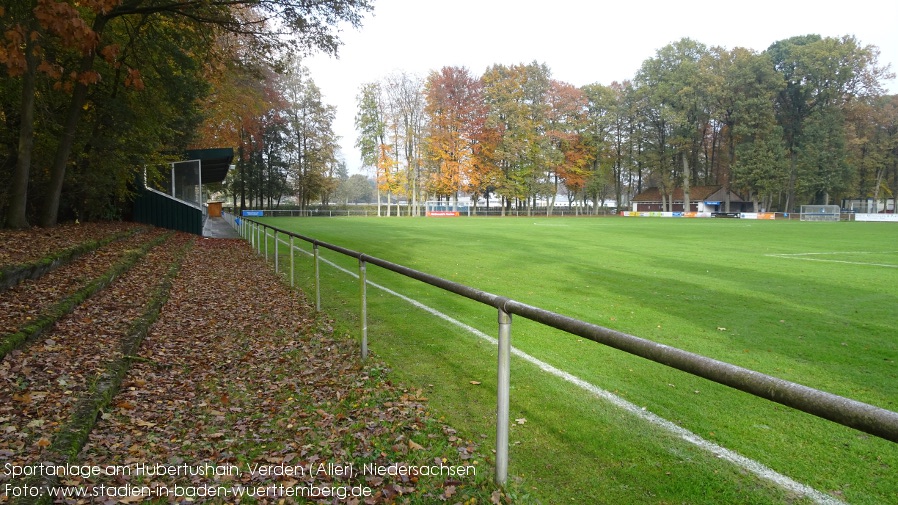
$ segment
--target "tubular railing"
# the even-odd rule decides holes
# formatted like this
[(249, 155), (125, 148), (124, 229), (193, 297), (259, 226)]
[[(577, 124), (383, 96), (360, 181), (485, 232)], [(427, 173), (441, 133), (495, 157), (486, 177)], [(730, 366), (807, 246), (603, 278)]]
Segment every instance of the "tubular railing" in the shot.
[[(259, 254), (269, 257), (268, 242), (272, 231), (276, 245), (280, 235), (290, 237), (291, 283), (293, 275), (293, 240), (298, 239), (313, 244), (315, 272), (316, 308), (320, 310), (319, 246), (359, 260), (360, 321), (361, 355), (367, 358), (366, 267), (371, 264), (495, 308), (498, 312), (498, 368), (496, 463), (496, 482), (502, 486), (507, 481), (510, 371), (510, 346), (512, 314), (518, 316), (733, 388), (893, 442), (898, 443), (898, 413), (862, 402), (815, 389), (710, 358), (583, 321), (454, 282), (356, 251), (254, 221), (246, 220), (237, 223), (238, 230)], [(274, 246), (275, 271), (279, 271), (278, 247)]]

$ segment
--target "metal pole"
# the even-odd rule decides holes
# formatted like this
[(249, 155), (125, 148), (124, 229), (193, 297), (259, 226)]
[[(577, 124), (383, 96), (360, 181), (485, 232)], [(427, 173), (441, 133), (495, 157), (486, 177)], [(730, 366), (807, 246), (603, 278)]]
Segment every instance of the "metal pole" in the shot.
[(496, 458), (496, 474), (495, 481), (497, 485), (505, 485), (507, 480), (508, 462), (510, 379), (510, 348), (511, 326), (512, 319), (511, 314), (500, 308), (498, 312), (499, 333), (498, 346), (498, 371)]
[(315, 263), (314, 267), (315, 271), (316, 302), (316, 311), (321, 311), (320, 281), (319, 260), (319, 247), (316, 242), (313, 247), (314, 251), (314, 257)]
[(367, 326), (366, 279), (366, 263), (362, 256), (359, 259), (359, 278), (360, 300), (360, 320), (361, 342), (361, 356), (363, 360), (367, 358), (368, 353), (367, 342)]
[(202, 184), (202, 161), (201, 158), (198, 162), (198, 176), (199, 186), (198, 190), (199, 194), (199, 199), (198, 203), (203, 211), (204, 217), (206, 214), (206, 210), (205, 210)]
[(295, 278), (294, 271), (294, 238), (291, 234), (290, 239), (290, 267), (291, 287), (294, 287), (294, 276)]
[(279, 272), (279, 250), (278, 235), (278, 231), (274, 229), (274, 250), (275, 270), (277, 275)]
[(269, 237), (268, 232), (268, 228), (263, 226), (264, 238), (265, 258), (267, 262), (269, 254), (268, 247), (268, 241)]

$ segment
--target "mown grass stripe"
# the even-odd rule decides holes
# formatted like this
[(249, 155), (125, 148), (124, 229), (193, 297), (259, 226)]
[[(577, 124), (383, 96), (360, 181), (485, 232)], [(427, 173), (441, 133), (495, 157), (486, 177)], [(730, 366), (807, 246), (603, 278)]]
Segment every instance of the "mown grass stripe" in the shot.
[[(512, 346), (511, 353), (515, 356), (536, 366), (541, 370), (576, 386), (649, 423), (673, 434), (685, 441), (701, 449), (725, 460), (761, 478), (769, 481), (788, 491), (804, 496), (821, 505), (843, 505), (847, 503), (816, 489), (796, 481), (760, 463), (705, 439), (673, 422), (669, 421), (587, 381), (538, 359)], [(404, 301), (476, 336), (494, 345), (498, 345), (498, 340), (477, 329), (431, 307), (391, 289), (368, 280), (367, 284)], [(357, 279), (360, 275), (326, 259), (319, 260), (336, 269)], [(302, 253), (312, 256), (310, 251), (296, 247)]]

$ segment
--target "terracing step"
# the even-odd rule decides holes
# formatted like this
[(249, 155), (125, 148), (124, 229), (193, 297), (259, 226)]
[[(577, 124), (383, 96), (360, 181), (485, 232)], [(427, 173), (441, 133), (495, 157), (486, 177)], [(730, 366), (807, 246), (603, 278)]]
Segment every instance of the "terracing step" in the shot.
[[(17, 467), (49, 460), (65, 463), (77, 452), (97, 418), (98, 412), (107, 405), (116, 392), (134, 353), (168, 296), (172, 280), (177, 273), (186, 251), (196, 237), (191, 235), (167, 233), (134, 262), (133, 267), (117, 276), (103, 289), (62, 318), (44, 334), (44, 339), (8, 353), (0, 362), (0, 380), (11, 386), (0, 389), (0, 458)], [(0, 472), (0, 485), (5, 477)]]
[(112, 241), (101, 247), (43, 275), (36, 279), (28, 279), (5, 291), (0, 298), (0, 357), (36, 338), (60, 318), (129, 269), (143, 257), (148, 250), (165, 240), (171, 232), (155, 228), (132, 234), (123, 239)]
[(30, 230), (0, 230), (0, 293), (26, 279), (35, 279), (60, 266), (68, 263), (113, 241), (121, 239), (142, 229), (142, 226), (131, 223), (91, 223), (87, 224), (68, 224), (37, 232)]

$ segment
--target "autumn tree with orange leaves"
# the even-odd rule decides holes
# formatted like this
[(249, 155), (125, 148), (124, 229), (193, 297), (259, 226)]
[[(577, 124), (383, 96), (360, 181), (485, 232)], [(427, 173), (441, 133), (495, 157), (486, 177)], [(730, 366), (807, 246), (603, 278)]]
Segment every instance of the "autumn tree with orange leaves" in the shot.
[(359, 91), (357, 98), (357, 113), (355, 119), (355, 125), (359, 133), (355, 145), (360, 149), (362, 165), (375, 170), (375, 184), (377, 195), (377, 216), (381, 215), (382, 194), (386, 192), (387, 200), (387, 215), (390, 214), (391, 199), (393, 192), (398, 190), (398, 184), (395, 178), (395, 168), (397, 164), (393, 146), (387, 143), (387, 125), (385, 97), (379, 82), (365, 83)]
[(580, 192), (584, 188), (590, 164), (596, 153), (584, 140), (583, 132), (586, 125), (586, 116), (587, 100), (582, 90), (570, 84), (552, 79), (547, 96), (548, 110), (546, 135), (549, 141), (549, 150), (547, 154), (547, 172), (554, 191), (548, 200), (547, 213), (551, 216), (554, 206), (556, 196), (563, 185), (573, 192)]
[(465, 67), (444, 67), (439, 73), (433, 72), (429, 75), (425, 84), (426, 112), (429, 118), (426, 142), (430, 158), (434, 163), (434, 169), (430, 175), (427, 187), (429, 193), (442, 197), (452, 198), (457, 208), (458, 195), (460, 191), (470, 192), (474, 198), (483, 190), (476, 182), (482, 179), (476, 172), (484, 166), (478, 159), (480, 134), (484, 126), (485, 116), (479, 79), (473, 78)]
[[(80, 197), (69, 192), (75, 179), (89, 172), (73, 172), (85, 164), (83, 152), (95, 157), (118, 150), (115, 126), (124, 126), (138, 138), (141, 130), (154, 152), (186, 145), (195, 131), (198, 99), (210, 91), (199, 84), (206, 59), (222, 34), (239, 34), (257, 53), (274, 57), (286, 49), (302, 53), (319, 50), (334, 54), (339, 44), (336, 25), (342, 21), (358, 27), (362, 15), (371, 8), (370, 0), (328, 0), (310, 3), (299, 0), (212, 0), (201, 2), (161, 2), (153, 0), (26, 0), (2, 7), (0, 55), (3, 120), (17, 126), (15, 138), (6, 136), (0, 155), (0, 177), (10, 188), (0, 201), (6, 227), (27, 227), (29, 214), (37, 215), (42, 226), (53, 226), (61, 209), (77, 208)], [(139, 148), (128, 160), (131, 178), (150, 154)], [(151, 110), (128, 95), (149, 87), (154, 91), (141, 96), (160, 110)], [(29, 206), (28, 193), (37, 190), (40, 206)], [(187, 113), (185, 123), (169, 112), (175, 107)], [(37, 109), (49, 111), (53, 117), (34, 117)], [(129, 174), (115, 173), (111, 179), (129, 179)], [(265, 19), (278, 18), (277, 29)], [(125, 138), (129, 147), (140, 141)], [(114, 97), (114, 111), (106, 102)], [(110, 137), (97, 138), (96, 132)], [(91, 166), (95, 177), (98, 167)]]

